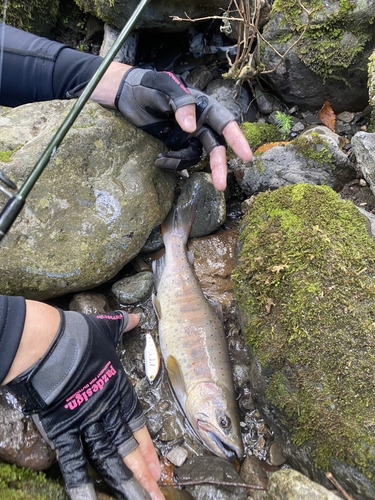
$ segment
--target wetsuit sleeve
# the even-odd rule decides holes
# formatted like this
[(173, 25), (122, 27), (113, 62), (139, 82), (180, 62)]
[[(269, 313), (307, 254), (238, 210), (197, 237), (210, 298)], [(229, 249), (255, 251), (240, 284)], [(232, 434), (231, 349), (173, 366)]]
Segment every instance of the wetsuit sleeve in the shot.
[(26, 303), (24, 297), (15, 297), (0, 295), (0, 384), (3, 382), (11, 366), (17, 351), (23, 331), (26, 313)]
[(0, 105), (12, 107), (27, 103), (57, 99), (65, 99), (74, 95), (76, 90), (84, 87), (101, 63), (102, 58), (91, 54), (87, 54), (46, 38), (40, 37), (34, 35), (0, 23), (0, 44), (3, 55), (3, 64), (0, 70)]

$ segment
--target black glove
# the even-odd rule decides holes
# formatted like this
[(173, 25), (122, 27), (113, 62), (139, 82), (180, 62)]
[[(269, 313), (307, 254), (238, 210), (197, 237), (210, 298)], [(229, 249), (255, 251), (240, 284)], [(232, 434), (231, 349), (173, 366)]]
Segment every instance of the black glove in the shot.
[(90, 316), (75, 312), (61, 312), (61, 321), (59, 330), (50, 348), (40, 361), (8, 384), (9, 390), (17, 396), (26, 414), (31, 414), (41, 433), (56, 450), (68, 497), (73, 500), (97, 500), (93, 484), (88, 475), (86, 457), (95, 469), (107, 482), (119, 500), (150, 499), (149, 495), (133, 476), (132, 472), (125, 465), (122, 458), (138, 446), (132, 433), (145, 425), (145, 418), (137, 396), (122, 366), (115, 349), (127, 324), (128, 316), (125, 312), (117, 311), (104, 315)]
[[(132, 68), (124, 76), (117, 92), (115, 105), (131, 123), (164, 142), (170, 152), (158, 155), (155, 165), (165, 170), (179, 171), (196, 164), (200, 161), (202, 154), (202, 145), (209, 154), (215, 147), (226, 144), (221, 134), (226, 125), (235, 119), (231, 112), (214, 99), (193, 87), (187, 87), (182, 79), (169, 72), (156, 72), (139, 68)], [(183, 131), (177, 123), (174, 116), (176, 110), (188, 104), (196, 104), (197, 127), (194, 133), (190, 134)]]

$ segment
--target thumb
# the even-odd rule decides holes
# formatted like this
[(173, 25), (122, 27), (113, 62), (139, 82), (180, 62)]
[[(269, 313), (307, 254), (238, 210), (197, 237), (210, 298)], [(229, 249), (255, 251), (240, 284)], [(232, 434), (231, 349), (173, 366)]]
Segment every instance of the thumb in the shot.
[(196, 110), (194, 104), (189, 104), (177, 109), (175, 113), (175, 118), (180, 127), (186, 132), (191, 133), (196, 130)]

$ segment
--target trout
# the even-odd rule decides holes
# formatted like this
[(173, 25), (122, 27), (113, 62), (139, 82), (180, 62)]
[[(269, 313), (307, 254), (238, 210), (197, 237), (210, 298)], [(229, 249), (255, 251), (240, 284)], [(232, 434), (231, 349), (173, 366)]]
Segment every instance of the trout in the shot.
[(191, 257), (187, 251), (186, 246), (196, 208), (194, 201), (187, 204), (173, 208), (161, 227), (165, 249), (165, 255), (153, 263), (154, 278), (157, 295), (153, 297), (154, 306), (158, 319), (159, 337), (161, 352), (173, 390), (183, 411), (194, 431), (206, 447), (215, 454), (231, 461), (243, 459), (244, 451), (234, 390), (231, 364), (223, 324), (217, 313), (205, 297), (193, 269)]

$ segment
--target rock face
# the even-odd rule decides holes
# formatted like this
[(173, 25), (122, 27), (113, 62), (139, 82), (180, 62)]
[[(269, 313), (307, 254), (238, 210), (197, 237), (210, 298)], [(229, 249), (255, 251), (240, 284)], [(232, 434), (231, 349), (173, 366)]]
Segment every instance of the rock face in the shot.
[[(139, 252), (153, 228), (163, 220), (173, 203), (174, 176), (160, 171), (152, 163), (162, 147), (160, 143), (129, 124), (120, 116), (89, 101), (83, 110), (27, 198), (25, 208), (0, 245), (0, 293), (5, 294), (18, 294), (40, 300), (90, 288), (105, 282), (114, 275)], [(27, 105), (4, 112), (0, 117), (0, 146), (1, 156), (0, 169), (19, 186), (31, 171), (73, 103), (69, 101), (54, 101)]]
[[(325, 101), (329, 101), (336, 113), (350, 109), (364, 109), (368, 103), (367, 80), (368, 59), (374, 48), (374, 36), (370, 26), (375, 10), (375, 4), (373, 0), (366, 2), (340, 2), (335, 0), (314, 4), (317, 8), (311, 16), (309, 28), (302, 39), (290, 50), (282, 60), (278, 54), (283, 54), (298, 40), (307, 22), (307, 17), (297, 2), (288, 2), (277, 0), (273, 5), (270, 20), (266, 26), (263, 35), (269, 44), (262, 44), (261, 53), (261, 60), (269, 74), (267, 75), (272, 86), (287, 104), (295, 104), (303, 108), (320, 108)], [(307, 6), (307, 10), (313, 11), (312, 6)]]
[[(167, 1), (157, 0), (150, 3), (144, 10), (137, 23), (136, 28), (149, 30), (156, 29), (166, 32), (170, 31), (174, 32), (186, 29), (191, 25), (191, 22), (177, 22), (172, 20), (171, 16), (177, 16), (182, 18), (186, 18), (185, 12), (191, 19), (209, 16), (220, 15), (228, 8), (228, 0), (222, 0), (215, 1), (211, 0), (189, 2), (188, 4), (182, 0)], [(115, 0), (111, 2), (104, 0), (75, 0), (75, 3), (82, 9), (95, 15), (100, 19), (120, 29), (124, 26), (131, 15), (139, 4), (138, 0)]]
[(329, 469), (343, 487), (357, 499), (371, 499), (375, 497), (375, 469), (374, 465), (375, 437), (373, 423), (375, 416), (374, 370), (375, 344), (373, 314), (375, 298), (375, 242), (367, 233), (366, 220), (352, 203), (342, 201), (334, 191), (328, 187), (300, 184), (257, 195), (241, 222), (238, 264), (234, 272), (235, 292), (239, 304), (244, 333), (252, 350), (251, 379), (254, 401), (275, 432), (276, 439), (292, 467), (329, 488), (325, 473)]

